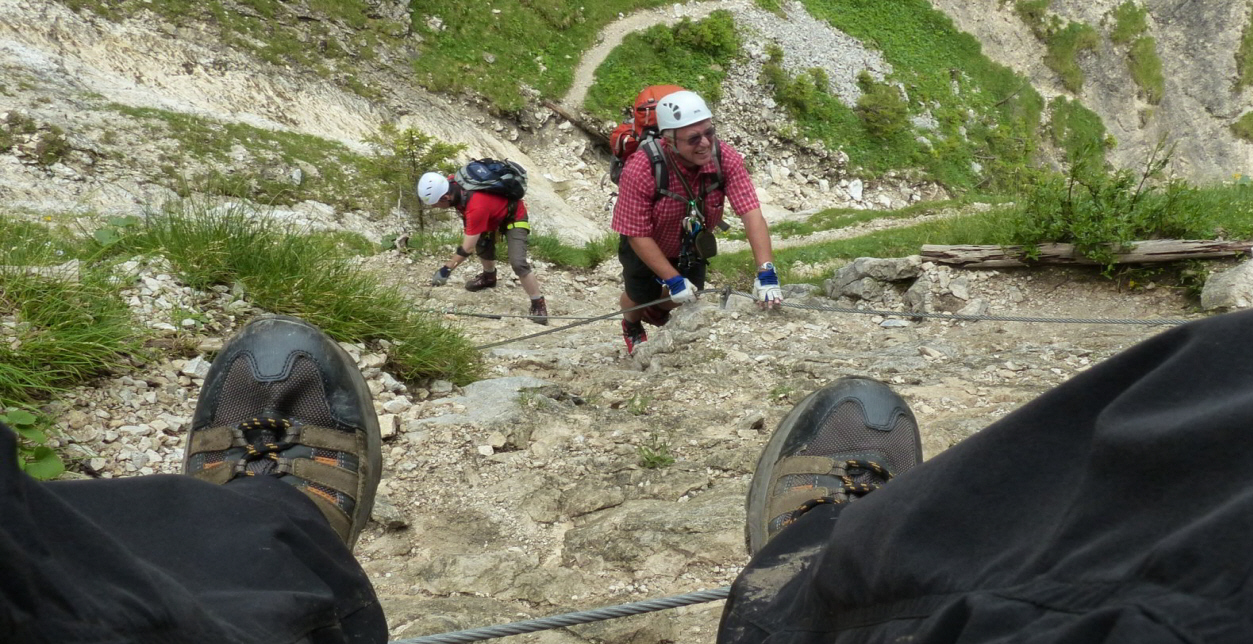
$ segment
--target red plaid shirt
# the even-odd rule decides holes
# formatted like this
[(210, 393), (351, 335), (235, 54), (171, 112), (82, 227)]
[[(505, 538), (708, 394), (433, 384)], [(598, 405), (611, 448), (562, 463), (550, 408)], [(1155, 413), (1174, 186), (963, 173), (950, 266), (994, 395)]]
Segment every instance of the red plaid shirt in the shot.
[[(663, 196), (654, 203), (655, 184), (648, 156), (642, 150), (629, 156), (620, 177), (618, 199), (615, 206), (611, 227), (615, 232), (632, 237), (651, 237), (667, 258), (676, 259), (680, 253), (682, 233), (682, 220), (687, 214), (687, 203)], [(706, 228), (714, 230), (723, 217), (724, 202), (728, 197), (736, 214), (741, 215), (760, 207), (756, 193), (744, 164), (742, 155), (726, 142), (720, 142), (725, 191), (721, 189), (710, 192), (705, 201)], [(677, 162), (680, 171), (698, 197), (702, 181), (713, 182), (717, 172), (716, 162), (712, 161), (697, 169), (690, 169)], [(671, 167), (667, 176), (669, 185), (667, 189), (679, 195), (685, 194), (683, 183)], [(662, 147), (668, 151), (668, 142), (662, 139)]]

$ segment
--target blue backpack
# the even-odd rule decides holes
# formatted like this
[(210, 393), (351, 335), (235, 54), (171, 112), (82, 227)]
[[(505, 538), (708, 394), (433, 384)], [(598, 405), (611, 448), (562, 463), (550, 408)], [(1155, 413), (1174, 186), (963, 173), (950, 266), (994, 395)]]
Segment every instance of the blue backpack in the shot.
[(484, 158), (472, 161), (456, 171), (453, 180), (467, 192), (483, 191), (503, 196), (513, 202), (520, 200), (525, 196), (527, 185), (527, 172), (519, 163), (506, 160), (497, 160)]

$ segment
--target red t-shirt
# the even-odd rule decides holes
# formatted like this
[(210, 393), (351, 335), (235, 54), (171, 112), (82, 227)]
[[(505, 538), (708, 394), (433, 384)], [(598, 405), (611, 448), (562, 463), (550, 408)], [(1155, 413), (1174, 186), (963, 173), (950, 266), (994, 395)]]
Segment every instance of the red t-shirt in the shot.
[[(485, 192), (471, 192), (465, 204), (456, 208), (464, 220), (464, 234), (471, 236), (497, 230), (509, 219), (508, 209), (509, 201), (506, 197), (496, 194)], [(527, 213), (524, 201), (520, 200), (517, 204), (516, 215), (513, 221), (527, 221)]]
[[(614, 210), (611, 226), (614, 231), (632, 237), (651, 237), (667, 258), (677, 258), (681, 252), (682, 222), (687, 213), (687, 204), (662, 195), (654, 204), (655, 184), (647, 153), (639, 150), (627, 159), (620, 177), (618, 198)], [(726, 142), (720, 142), (724, 188), (710, 192), (705, 202), (706, 229), (713, 230), (722, 220), (725, 200), (729, 199), (735, 212), (740, 215), (760, 207), (751, 179), (744, 165), (742, 155)], [(713, 160), (701, 167), (690, 169), (680, 163), (677, 164), (688, 184), (698, 196), (703, 180), (712, 183), (717, 173), (717, 163)], [(683, 184), (672, 168), (667, 175), (669, 185), (667, 189), (679, 195), (685, 194)], [(668, 149), (668, 141), (662, 139), (663, 149)]]

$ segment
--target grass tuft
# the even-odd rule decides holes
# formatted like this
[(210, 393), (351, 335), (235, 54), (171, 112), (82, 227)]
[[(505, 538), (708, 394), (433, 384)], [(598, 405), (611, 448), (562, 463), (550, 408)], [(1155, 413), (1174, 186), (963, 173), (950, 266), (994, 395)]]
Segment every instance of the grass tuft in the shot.
[(65, 389), (106, 373), (125, 364), (130, 356), (139, 351), (142, 337), (132, 322), (129, 308), (121, 298), (107, 271), (85, 264), (79, 266), (77, 280), (55, 278), (33, 273), (28, 267), (49, 267), (63, 264), (69, 258), (47, 233), (31, 225), (0, 217), (0, 293), (0, 409), (49, 397)]
[(389, 365), (399, 378), (410, 380), (444, 378), (463, 384), (473, 381), (481, 372), (480, 358), (466, 338), (454, 329), (418, 311), (400, 290), (385, 285), (351, 258), (360, 246), (353, 242), (346, 250), (342, 236), (309, 235), (267, 219), (263, 213), (242, 205), (215, 207), (186, 199), (148, 217), (146, 227), (124, 234), (116, 244), (118, 252), (159, 254), (167, 257), (184, 283), (201, 290), (215, 285), (242, 284), (247, 298), (260, 308), (307, 319), (341, 342), (390, 342)]

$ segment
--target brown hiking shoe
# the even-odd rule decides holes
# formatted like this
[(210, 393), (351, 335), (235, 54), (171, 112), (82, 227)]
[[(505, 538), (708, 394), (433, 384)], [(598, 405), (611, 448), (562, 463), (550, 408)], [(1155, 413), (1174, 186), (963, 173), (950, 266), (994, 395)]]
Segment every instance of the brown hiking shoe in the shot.
[(381, 437), (367, 383), (346, 351), (314, 326), (293, 317), (277, 316), (254, 320), (235, 336), (218, 355), (207, 374), (193, 418), (183, 473), (220, 485), (243, 476), (274, 476), (307, 493), (350, 549), (370, 516), (381, 474)]
[(530, 311), (531, 321), (541, 325), (548, 325), (546, 302), (544, 296), (536, 299), (531, 299)]
[(799, 403), (780, 424), (765, 447), (756, 467), (747, 498), (746, 540), (750, 554), (758, 552), (767, 541), (810, 509), (822, 503), (847, 503), (880, 487), (890, 479), (912, 468), (923, 460), (917, 422), (907, 404), (885, 384), (871, 379), (848, 377), (816, 392)]
[(495, 288), (497, 283), (497, 274), (495, 271), (489, 272), (484, 271), (465, 284), (466, 291), (476, 292), (488, 288)]

